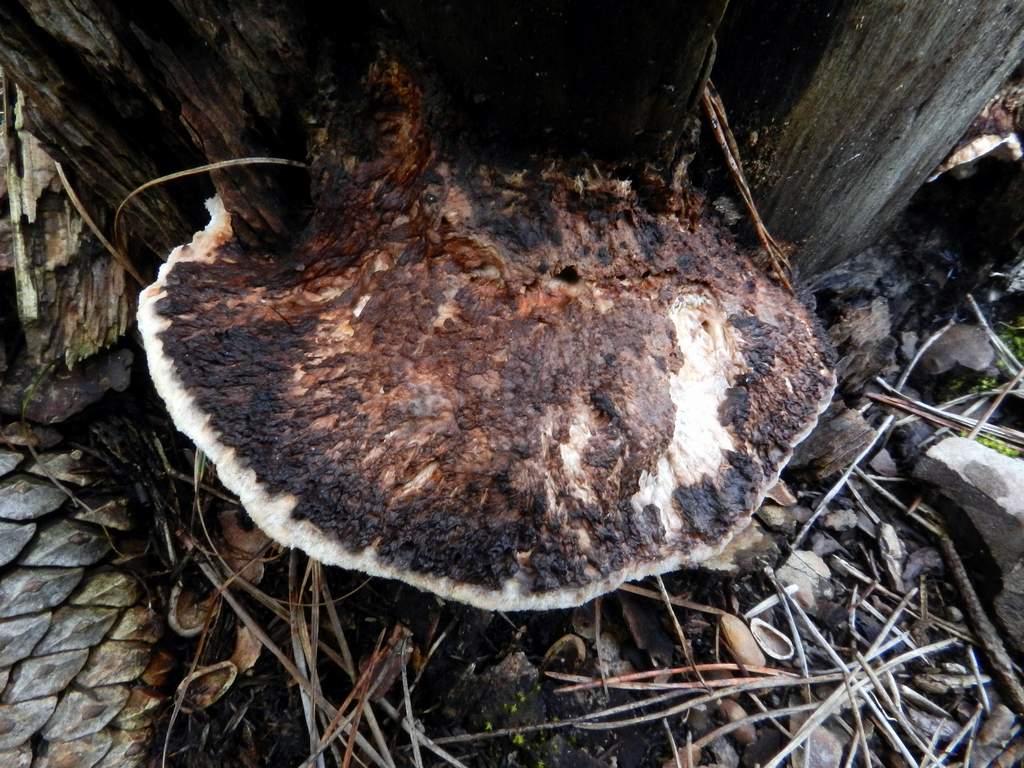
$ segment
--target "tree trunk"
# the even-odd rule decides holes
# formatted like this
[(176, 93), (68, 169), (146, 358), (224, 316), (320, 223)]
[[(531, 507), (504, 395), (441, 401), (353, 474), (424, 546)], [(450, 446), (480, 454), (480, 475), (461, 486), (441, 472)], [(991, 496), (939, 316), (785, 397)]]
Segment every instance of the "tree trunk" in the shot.
[[(302, 229), (328, 193), (334, 140), (351, 127), (357, 83), (383, 40), (439, 74), (451, 96), (445, 109), (470, 115), (477, 131), (490, 132), (496, 146), (547, 147), (619, 161), (623, 178), (638, 178), (652, 166), (667, 179), (697, 144), (695, 102), (720, 41), (714, 77), (738, 130), (766, 219), (777, 235), (801, 244), (793, 260), (804, 274), (824, 268), (866, 244), (899, 211), (1020, 56), (1024, 33), (1024, 5), (941, 2), (896, 7), (890, 0), (838, 0), (786, 3), (660, 0), (640, 5), (574, 0), (532, 2), (502, 11), (463, 1), (436, 5), (418, 0), (394, 0), (351, 7), (342, 25), (313, 4), (267, 1), (159, 0), (141, 5), (101, 1), (21, 0), (0, 5), (0, 64), (24, 94), (23, 125), (64, 167), (102, 227), (110, 224), (110, 213), (133, 189), (160, 175), (207, 163), (241, 157), (268, 156), (309, 162), (313, 172), (255, 164), (216, 171), (210, 180), (234, 217), (236, 232), (249, 243), (283, 242)], [(150, 278), (160, 257), (205, 221), (202, 202), (213, 190), (204, 176), (146, 189), (126, 209), (129, 254)], [(105, 341), (121, 322), (120, 298), (93, 301), (90, 338)], [(73, 332), (46, 330), (34, 345), (53, 358), (62, 346), (72, 359), (88, 347)], [(82, 253), (106, 259), (91, 243)], [(108, 281), (110, 292), (121, 290), (111, 271)]]
[(900, 4), (891, 0), (734, 0), (719, 33), (719, 56), (713, 76), (726, 101), (738, 140), (747, 145), (746, 156), (762, 213), (775, 236), (800, 244), (797, 261), (803, 273), (818, 272), (863, 249), (891, 223), (1024, 56), (1024, 3), (938, 1)]
[(11, 246), (18, 312), (27, 352), (33, 364), (41, 369), (62, 359), (70, 366), (117, 341), (129, 325), (130, 304), (124, 270), (98, 242), (64, 191), (54, 163), (31, 133), (25, 130), (21, 94), (4, 93), (8, 98), (4, 141), (11, 154), (5, 179), (10, 210)]

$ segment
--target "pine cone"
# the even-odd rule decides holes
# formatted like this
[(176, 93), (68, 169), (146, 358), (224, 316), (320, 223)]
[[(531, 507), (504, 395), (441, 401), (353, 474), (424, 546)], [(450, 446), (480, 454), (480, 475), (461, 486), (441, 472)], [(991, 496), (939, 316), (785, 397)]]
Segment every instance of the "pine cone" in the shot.
[[(124, 496), (103, 492), (102, 474), (77, 451), (64, 450), (40, 454), (37, 461), (27, 452), (0, 449), (0, 703), (0, 766), (11, 768), (122, 768), (144, 764), (153, 734), (153, 722), (165, 697), (155, 687), (166, 663), (152, 648), (163, 632), (163, 618), (148, 604), (142, 583), (121, 564), (126, 546), (130, 549), (132, 522)], [(64, 486), (80, 501), (76, 503), (60, 486)]]

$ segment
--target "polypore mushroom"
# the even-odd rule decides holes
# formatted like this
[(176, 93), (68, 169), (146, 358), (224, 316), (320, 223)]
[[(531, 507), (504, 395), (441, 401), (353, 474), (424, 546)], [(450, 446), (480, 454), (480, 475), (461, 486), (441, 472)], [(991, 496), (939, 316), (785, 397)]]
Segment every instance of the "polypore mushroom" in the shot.
[(286, 252), (262, 253), (233, 239), (230, 214), (214, 199), (210, 226), (172, 254), (140, 299), (139, 318), (152, 378), (174, 421), (214, 461), (221, 479), (266, 534), (326, 562), (397, 580), (491, 610), (546, 608), (579, 604), (624, 582), (696, 563), (716, 553), (749, 519), (797, 444), (811, 430), (835, 387), (826, 344), (811, 312), (767, 277), (699, 207), (697, 198), (645, 180), (645, 194), (587, 163), (585, 172), (563, 159), (496, 156), (426, 119), (422, 91), (398, 65), (381, 60), (367, 78), (368, 118), (360, 139), (318, 171), (337, 208), (318, 212), (301, 242)]

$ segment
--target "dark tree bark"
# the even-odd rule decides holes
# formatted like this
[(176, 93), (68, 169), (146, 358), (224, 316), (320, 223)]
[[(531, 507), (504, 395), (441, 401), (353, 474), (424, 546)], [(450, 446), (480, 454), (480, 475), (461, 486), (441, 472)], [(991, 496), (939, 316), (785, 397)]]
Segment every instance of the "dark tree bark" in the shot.
[(898, 214), (1024, 56), (1024, 4), (983, 1), (967, 4), (950, 0), (919, 3), (895, 3), (887, 0), (734, 0), (719, 33), (719, 56), (713, 76), (726, 101), (738, 139), (744, 143), (762, 214), (775, 235), (800, 245), (796, 263), (805, 274), (820, 271), (865, 248)]
[[(356, 84), (383, 41), (440, 78), (451, 95), (446, 108), (467, 114), (496, 147), (540, 148), (619, 161), (623, 176), (638, 178), (653, 169), (667, 179), (697, 144), (698, 115), (693, 108), (720, 42), (714, 77), (739, 132), (767, 221), (781, 237), (802, 244), (794, 258), (801, 272), (810, 273), (848, 255), (869, 240), (905, 203), (1020, 56), (1024, 35), (1024, 4), (938, 2), (895, 7), (885, 0), (840, 0), (782, 3), (660, 0), (642, 4), (547, 0), (492, 7), (461, 0), (441, 4), (404, 0), (346, 6), (343, 17), (317, 4), (264, 0), (154, 0), (145, 4), (94, 0), (10, 0), (0, 5), (0, 65), (24, 95), (23, 126), (67, 171), (73, 185), (104, 231), (120, 201), (139, 185), (166, 173), (234, 157), (271, 156), (308, 162), (312, 173), (272, 166), (242, 166), (149, 189), (128, 205), (129, 254), (149, 278), (159, 257), (206, 221), (202, 202), (215, 188), (234, 215), (235, 229), (249, 243), (290, 239), (327, 207), (337, 138), (359, 111)], [(120, 327), (126, 289), (111, 279), (97, 339)], [(83, 262), (106, 258), (87, 235), (77, 248)], [(74, 344), (73, 334), (45, 342), (50, 359)]]

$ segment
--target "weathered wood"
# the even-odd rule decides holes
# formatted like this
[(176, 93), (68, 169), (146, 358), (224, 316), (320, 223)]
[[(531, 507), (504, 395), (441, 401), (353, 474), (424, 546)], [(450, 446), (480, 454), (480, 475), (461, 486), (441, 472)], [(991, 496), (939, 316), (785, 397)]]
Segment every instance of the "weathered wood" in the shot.
[[(91, 0), (70, 4), (61, 0), (26, 0), (0, 4), (0, 65), (26, 94), (25, 122), (50, 153), (112, 211), (134, 188), (163, 174), (230, 158), (266, 155), (303, 158), (306, 131), (312, 127), (294, 94), (310, 92), (302, 30), (306, 18), (303, 9), (284, 2), (262, 2), (257, 9), (243, 0), (227, 3), (184, 0), (175, 3), (117, 4)], [(215, 173), (214, 186), (239, 217), (243, 235), (252, 238), (286, 236), (291, 222), (287, 215), (293, 202), (304, 203), (306, 179), (280, 181), (281, 171), (243, 167)], [(207, 179), (151, 189), (134, 201), (130, 211), (133, 239), (160, 253), (188, 238), (205, 217), (201, 201), (211, 193)]]
[(94, 237), (64, 191), (54, 163), (31, 133), (25, 129), (22, 96), (17, 92), (7, 94), (7, 119), (4, 123), (5, 144), (10, 151), (5, 176), (10, 212), (10, 253), (14, 271), (18, 313), (29, 359), (41, 369), (62, 359), (69, 367), (118, 340), (128, 326), (131, 306), (124, 270)]
[(757, 201), (774, 235), (802, 244), (795, 260), (802, 273), (813, 273), (836, 263), (868, 244), (893, 220), (1024, 55), (1024, 4), (990, 1), (966, 3), (955, 0), (909, 3), (886, 0), (734, 0), (719, 32), (719, 53), (713, 77), (721, 90), (755, 185)]

